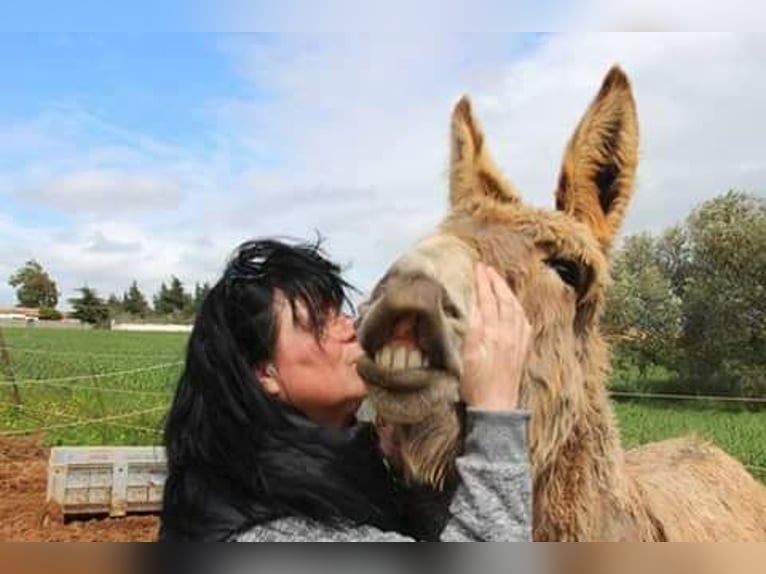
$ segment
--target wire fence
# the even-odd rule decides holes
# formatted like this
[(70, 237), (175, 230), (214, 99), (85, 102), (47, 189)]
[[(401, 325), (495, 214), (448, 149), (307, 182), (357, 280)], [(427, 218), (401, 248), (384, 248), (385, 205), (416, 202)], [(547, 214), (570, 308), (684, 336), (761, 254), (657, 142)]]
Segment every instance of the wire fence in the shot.
[(66, 350), (56, 351), (45, 349), (16, 347), (6, 345), (4, 348), (9, 351), (21, 354), (37, 354), (55, 356), (85, 357), (96, 358), (102, 357), (107, 358), (128, 358), (161, 360), (169, 360), (178, 359), (177, 355), (152, 354), (138, 353), (120, 353), (98, 352), (76, 351)]
[[(83, 421), (87, 424), (95, 419), (84, 419), (79, 415), (53, 410), (49, 408), (43, 409), (37, 409), (24, 404), (22, 406), (10, 401), (0, 401), (0, 405), (12, 406), (18, 411), (32, 418), (36, 418), (39, 420), (53, 417), (54, 418), (67, 419), (71, 421)], [(134, 430), (162, 434), (163, 430), (157, 426), (156, 428), (129, 424), (116, 421), (114, 419), (107, 421), (100, 421), (113, 426)], [(27, 429), (27, 435), (39, 431), (39, 427), (31, 429)], [(3, 431), (0, 431), (1, 436)]]
[[(183, 361), (178, 360), (145, 367), (117, 371), (41, 379), (37, 378), (8, 381), (0, 381), (0, 387), (23, 385), (36, 385), (59, 386), (76, 389), (92, 390), (102, 392), (155, 395), (159, 396), (167, 394), (159, 391), (145, 391), (141, 390), (95, 386), (72, 385), (68, 383), (85, 380), (116, 378), (175, 367), (182, 365)], [(614, 398), (630, 398), (670, 400), (726, 402), (766, 404), (766, 397), (750, 397), (719, 395), (696, 395), (669, 393), (660, 393), (617, 391), (610, 391), (609, 395)], [(120, 356), (116, 354), (102, 354), (106, 356)], [(149, 355), (132, 355), (134, 356), (149, 357)], [(10, 350), (14, 348), (5, 347)]]
[[(150, 396), (167, 396), (165, 392), (90, 385), (74, 385), (69, 383), (87, 380), (96, 380), (121, 377), (170, 368), (181, 365), (182, 361), (171, 355), (124, 352), (120, 353), (76, 351), (64, 350), (60, 351), (30, 347), (20, 347), (4, 344), (1, 349), (5, 352), (10, 351), (14, 353), (96, 358), (100, 357), (109, 358), (164, 359), (177, 359), (159, 364), (143, 367), (118, 371), (42, 379), (37, 378), (6, 381), (0, 381), (0, 387), (14, 387), (32, 385), (58, 386), (80, 390), (89, 390), (108, 393), (145, 395)], [(653, 400), (668, 400), (766, 404), (766, 397), (752, 397), (717, 395), (704, 395), (627, 391), (609, 391), (611, 398), (631, 398)]]
[(647, 399), (670, 400), (698, 401), (721, 402), (749, 403), (756, 404), (766, 404), (766, 397), (747, 397), (719, 395), (693, 395), (669, 393), (657, 393), (635, 392), (611, 391), (609, 396), (617, 398), (636, 398)]
[[(175, 361), (151, 366), (125, 370), (64, 377), (41, 379), (25, 379), (10, 381), (0, 381), (0, 386), (35, 385), (51, 385), (81, 380), (88, 380), (120, 377), (164, 369), (181, 365), (183, 361)], [(100, 390), (104, 390), (102, 387), (96, 387)]]
[[(170, 397), (170, 391), (130, 388), (114, 386), (102, 386), (97, 382), (140, 377), (148, 373), (176, 368), (184, 363), (180, 360), (169, 360), (158, 364), (129, 369), (50, 378), (30, 378), (0, 381), (0, 388), (11, 387), (15, 390), (27, 388), (54, 387), (117, 396), (130, 396), (165, 399), (162, 405), (110, 414), (104, 411), (102, 416), (84, 417), (47, 406), (43, 408), (35, 408), (17, 401), (0, 401), (0, 404), (14, 407), (14, 413), (23, 414), (39, 424), (30, 427), (0, 431), (0, 436), (11, 436), (28, 435), (98, 425), (111, 426), (144, 433), (163, 434), (159, 424), (155, 427), (131, 423), (131, 419), (156, 414), (167, 409), (167, 401)], [(612, 399), (636, 399), (647, 400), (713, 402), (748, 404), (766, 404), (766, 397), (754, 397), (618, 391), (608, 393)], [(5, 345), (3, 351), (31, 355), (49, 355), (65, 357), (160, 359), (177, 359), (167, 354), (122, 353), (71, 351), (52, 351), (45, 349), (9, 346)], [(748, 470), (766, 477), (766, 466), (745, 465)]]
[(0, 436), (11, 436), (29, 434), (34, 434), (47, 431), (80, 426), (85, 426), (94, 424), (109, 423), (116, 420), (120, 420), (143, 415), (155, 413), (167, 409), (165, 405), (147, 409), (112, 415), (97, 418), (73, 421), (73, 422), (53, 424), (40, 427), (24, 429), (17, 429), (0, 432)]
[(81, 385), (44, 380), (40, 380), (39, 384), (52, 387), (99, 392), (145, 396), (168, 396), (168, 392), (154, 391), (149, 391), (137, 389), (128, 389), (113, 387), (104, 387), (89, 385)]
[[(100, 410), (102, 414), (98, 416), (86, 416), (67, 413), (49, 404), (42, 408), (36, 408), (21, 400), (21, 395), (14, 395), (14, 401), (0, 401), (0, 404), (7, 406), (14, 415), (23, 415), (28, 421), (38, 423), (33, 426), (17, 429), (0, 430), (0, 436), (10, 436), (27, 435), (96, 425), (111, 426), (146, 433), (162, 434), (162, 429), (138, 424), (130, 424), (130, 419), (153, 414), (166, 410), (171, 390), (162, 391), (98, 385), (99, 381), (139, 378), (147, 374), (173, 369), (181, 365), (183, 361), (174, 361), (130, 369), (51, 378), (34, 378), (0, 381), (0, 388), (11, 388), (15, 391), (26, 388), (46, 388), (50, 387), (89, 392), (100, 398), (90, 405), (90, 410)], [(137, 408), (126, 412), (108, 413), (102, 395), (130, 396), (162, 399), (162, 405), (149, 408)], [(58, 407), (64, 407), (75, 402), (59, 402)], [(90, 380), (93, 384), (80, 384)]]

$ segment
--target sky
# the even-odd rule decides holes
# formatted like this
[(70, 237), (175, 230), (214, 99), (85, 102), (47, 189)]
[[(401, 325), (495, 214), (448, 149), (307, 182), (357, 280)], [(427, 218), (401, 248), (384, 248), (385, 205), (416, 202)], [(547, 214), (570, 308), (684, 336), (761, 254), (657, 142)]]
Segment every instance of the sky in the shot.
[[(432, 230), (446, 211), (449, 120), (452, 106), (463, 93), (471, 97), (496, 161), (530, 204), (551, 207), (563, 147), (611, 64), (620, 63), (632, 81), (639, 115), (641, 137), (638, 182), (623, 232), (658, 231), (682, 220), (694, 206), (731, 188), (766, 194), (766, 156), (763, 152), (766, 40), (758, 34), (642, 33), (559, 33), (455, 32), (458, 12), (444, 15), (428, 29), (316, 33), (302, 30), (294, 14), (278, 15), (289, 32), (240, 34), (160, 31), (107, 33), (103, 31), (0, 33), (0, 273), (0, 306), (16, 303), (7, 278), (30, 257), (39, 260), (58, 283), (63, 309), (76, 288), (87, 284), (103, 295), (123, 292), (134, 279), (149, 296), (174, 274), (191, 287), (195, 281), (215, 281), (235, 245), (248, 238), (275, 235), (311, 240), (320, 232), (330, 255), (344, 266), (351, 281), (366, 291), (401, 251)], [(244, 8), (235, 13), (245, 20), (266, 17)]]

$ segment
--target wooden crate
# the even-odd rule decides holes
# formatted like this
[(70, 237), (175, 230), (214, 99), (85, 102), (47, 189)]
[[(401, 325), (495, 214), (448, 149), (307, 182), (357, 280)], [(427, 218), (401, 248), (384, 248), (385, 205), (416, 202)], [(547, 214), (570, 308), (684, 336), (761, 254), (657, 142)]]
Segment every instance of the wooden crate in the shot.
[(160, 447), (53, 447), (51, 451), (48, 469), (47, 502), (57, 506), (64, 515), (108, 514), (112, 516), (121, 516), (135, 512), (158, 512), (161, 508), (163, 489), (166, 476), (166, 462), (164, 449)]

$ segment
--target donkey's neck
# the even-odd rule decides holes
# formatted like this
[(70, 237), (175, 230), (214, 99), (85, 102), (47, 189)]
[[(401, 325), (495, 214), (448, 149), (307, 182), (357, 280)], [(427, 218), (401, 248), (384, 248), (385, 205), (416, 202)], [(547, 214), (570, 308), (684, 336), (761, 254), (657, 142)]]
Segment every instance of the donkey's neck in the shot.
[(642, 539), (648, 534), (640, 532), (640, 525), (646, 523), (640, 492), (627, 473), (617, 425), (603, 383), (589, 387), (588, 408), (574, 424), (571, 432), (550, 465), (536, 473), (534, 484), (535, 524), (535, 540), (599, 540)]

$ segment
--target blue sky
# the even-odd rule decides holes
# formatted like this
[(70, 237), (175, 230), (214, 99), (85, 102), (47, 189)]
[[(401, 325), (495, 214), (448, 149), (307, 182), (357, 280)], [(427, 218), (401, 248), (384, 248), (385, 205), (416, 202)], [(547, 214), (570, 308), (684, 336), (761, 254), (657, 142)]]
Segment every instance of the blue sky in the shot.
[(84, 109), (96, 115), (109, 118), (117, 124), (135, 126), (168, 140), (179, 142), (191, 141), (205, 126), (204, 119), (196, 108), (199, 102), (234, 95), (244, 95), (248, 91), (218, 46), (219, 36), (190, 34), (122, 34), (115, 37), (102, 34), (57, 34), (22, 33), (3, 35), (0, 67), (4, 72), (0, 79), (0, 119), (6, 120), (34, 115), (49, 106), (68, 106)]
[[(22, 136), (15, 142), (7, 135), (0, 164), (5, 174), (22, 171), (25, 165), (60, 161), (59, 150), (67, 157), (60, 169), (70, 171), (73, 164), (85, 169), (117, 166), (126, 171), (141, 170), (148, 164), (162, 161), (167, 154), (158, 153), (152, 146), (163, 146), (187, 156), (195, 155), (201, 163), (215, 145), (219, 108), (225, 101), (247, 101), (251, 106), (273, 97), (266, 85), (262, 88), (243, 77), (230, 53), (230, 46), (240, 41), (272, 46), (280, 40), (270, 34), (237, 35), (180, 33), (54, 33), (15, 33), (2, 35), (0, 60), (0, 125), (31, 131), (31, 142)], [(57, 209), (38, 201), (30, 201), (22, 183), (0, 179), (0, 192), (4, 205), (3, 212), (22, 224), (45, 224), (65, 230), (83, 219), (77, 211)], [(87, 158), (90, 152), (111, 148), (144, 156), (136, 158)], [(268, 165), (275, 161), (276, 153), (266, 149), (262, 153), (249, 155), (248, 162)]]
[(445, 207), (448, 121), (452, 105), (462, 93), (470, 93), (499, 164), (530, 202), (549, 207), (563, 145), (611, 63), (620, 62), (633, 80), (642, 126), (642, 160), (636, 197), (626, 224), (627, 231), (656, 230), (681, 219), (692, 206), (732, 186), (763, 193), (766, 165), (760, 154), (766, 82), (759, 77), (766, 45), (757, 35), (593, 35), (457, 33), (447, 14), (430, 29), (396, 33), (292, 34), (90, 33), (0, 34), (0, 268), (0, 304), (13, 304), (15, 295), (4, 280), (30, 256), (39, 259), (58, 281), (64, 300), (85, 283), (105, 294), (123, 291), (134, 278), (150, 294), (173, 273), (188, 283), (215, 278), (232, 247), (249, 236), (273, 234), (310, 238), (317, 229), (327, 238), (327, 249), (349, 269), (350, 278), (365, 290), (401, 250), (436, 225)]

